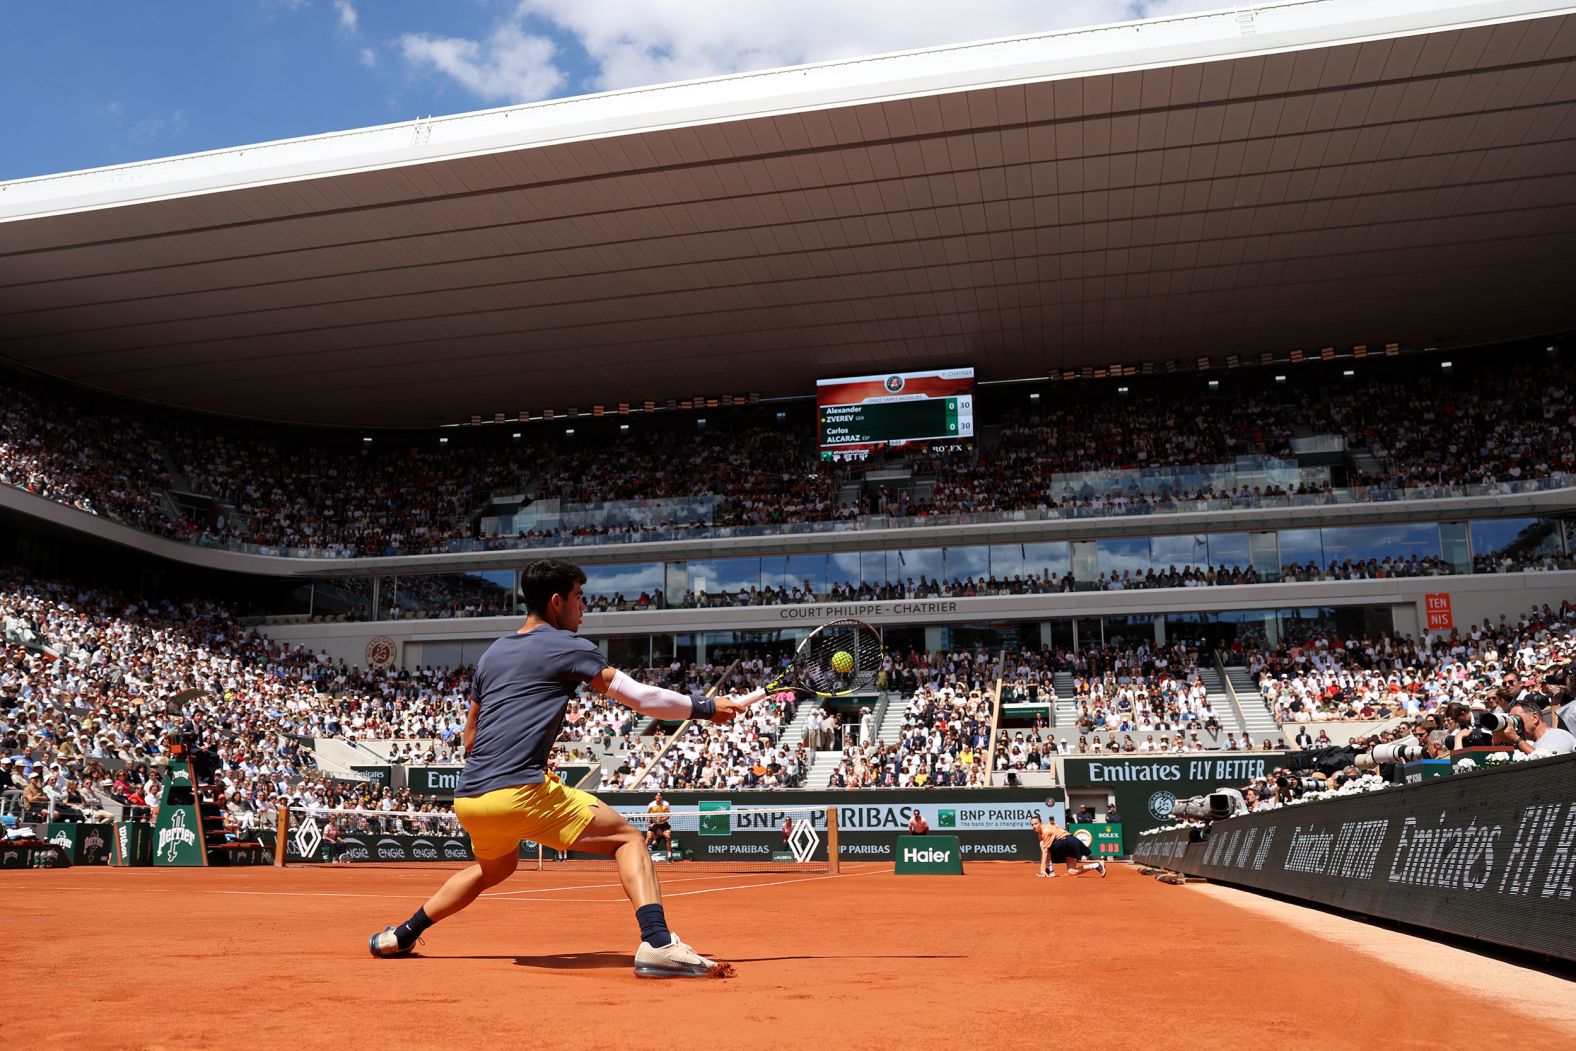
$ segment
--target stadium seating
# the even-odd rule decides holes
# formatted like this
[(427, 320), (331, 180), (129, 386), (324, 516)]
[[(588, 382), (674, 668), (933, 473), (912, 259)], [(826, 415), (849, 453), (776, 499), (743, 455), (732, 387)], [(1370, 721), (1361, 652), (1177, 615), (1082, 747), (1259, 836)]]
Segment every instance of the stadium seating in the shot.
[[(229, 828), (262, 827), (279, 803), (421, 811), (446, 809), (438, 800), (348, 779), (317, 768), (310, 742), (321, 737), (375, 745), (385, 761), (415, 764), (453, 759), (471, 679), (469, 669), (372, 670), (350, 667), (300, 649), (279, 646), (240, 625), (232, 612), (216, 602), (139, 602), (83, 584), (39, 582), (11, 568), (0, 573), (0, 750), (7, 761), (0, 787), (20, 809), (74, 816), (146, 817), (159, 797), (167, 736), (189, 730), (214, 755)], [(1220, 678), (1184, 642), (1162, 647), (1118, 643), (1072, 651), (890, 653), (880, 678), (886, 715), (800, 703), (782, 694), (726, 727), (694, 722), (681, 734), (591, 694), (572, 700), (553, 758), (560, 765), (592, 765), (604, 786), (647, 789), (973, 786), (988, 783), (986, 757), (994, 750), (996, 771), (1046, 770), (1058, 753), (1199, 751), (1259, 745), (1213, 700)], [(1503, 689), (1507, 672), (1531, 675), (1521, 685), (1564, 694), (1537, 681), (1554, 658), (1569, 659), (1576, 603), (1422, 639), (1392, 636), (1289, 638), (1273, 648), (1247, 642), (1228, 655), (1258, 681), (1263, 702), (1282, 725), (1276, 748), (1306, 725), (1337, 720), (1408, 720), (1385, 735), (1411, 732), (1450, 701), (1470, 701)], [(773, 660), (747, 655), (728, 665), (678, 663), (636, 670), (642, 678), (677, 689), (742, 691), (772, 674)], [(1002, 702), (1042, 704), (1048, 714), (990, 737), (999, 683)]]
[[(68, 394), (12, 376), (0, 376), (0, 482), (156, 533), (200, 544), (242, 544), (354, 557), (614, 538), (653, 529), (784, 527), (888, 515), (919, 523), (937, 516), (1056, 510), (1073, 515), (1137, 514), (1191, 508), (1204, 500), (1252, 506), (1274, 501), (1335, 499), (1328, 484), (1137, 483), (1126, 475), (1095, 488), (1069, 479), (1090, 472), (1177, 470), (1261, 455), (1290, 460), (1294, 434), (1336, 435), (1352, 450), (1343, 472), (1366, 500), (1451, 493), (1464, 486), (1516, 483), (1576, 473), (1571, 382), (1557, 362), (1497, 369), (1487, 357), (1475, 373), (1460, 361), (1453, 383), (1427, 373), (1427, 361), (1407, 383), (1412, 410), (1381, 435), (1372, 422), (1386, 417), (1395, 381), (1307, 390), (1269, 386), (1235, 392), (1231, 398), (1189, 398), (1184, 410), (1168, 393), (1117, 399), (1075, 396), (1026, 418), (1009, 414), (993, 439), (958, 451), (897, 452), (886, 458), (910, 470), (911, 484), (894, 489), (864, 486), (854, 465), (817, 463), (807, 420), (759, 424), (742, 415), (733, 427), (683, 434), (656, 426), (639, 436), (586, 433), (580, 446), (528, 426), (518, 442), (454, 444), (331, 436), (164, 414), (123, 404), (86, 406)], [(482, 536), (481, 521), (495, 493), (518, 494), (526, 506), (542, 500), (560, 509), (641, 505), (643, 513), (571, 515), (551, 526), (520, 525), (504, 536)], [(1141, 583), (1119, 577), (1103, 586), (1179, 586), (1242, 581), (1238, 569), (1193, 567)], [(433, 605), (465, 612), (476, 596), (430, 596)], [(982, 587), (978, 580), (929, 584), (953, 590)], [(1506, 403), (1538, 406), (1533, 413), (1504, 413)], [(1443, 567), (1424, 563), (1402, 571), (1433, 574)]]

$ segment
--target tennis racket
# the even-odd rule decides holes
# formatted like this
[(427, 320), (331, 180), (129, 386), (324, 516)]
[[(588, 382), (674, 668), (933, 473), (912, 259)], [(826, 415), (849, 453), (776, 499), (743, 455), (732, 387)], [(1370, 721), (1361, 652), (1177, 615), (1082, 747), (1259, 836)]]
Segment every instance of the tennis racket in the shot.
[(800, 694), (826, 698), (843, 697), (873, 690), (885, 657), (880, 636), (875, 628), (860, 620), (842, 619), (822, 625), (801, 641), (787, 667), (772, 681), (739, 700), (750, 705), (774, 693), (790, 690)]

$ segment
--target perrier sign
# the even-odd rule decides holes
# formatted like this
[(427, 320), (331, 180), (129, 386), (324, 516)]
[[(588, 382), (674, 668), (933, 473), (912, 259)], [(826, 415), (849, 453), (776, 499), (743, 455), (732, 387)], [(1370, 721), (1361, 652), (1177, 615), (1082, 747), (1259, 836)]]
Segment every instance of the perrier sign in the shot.
[(163, 792), (154, 833), (153, 864), (157, 866), (204, 866), (206, 860), (191, 775), (187, 764), (177, 760), (170, 763), (168, 776)]

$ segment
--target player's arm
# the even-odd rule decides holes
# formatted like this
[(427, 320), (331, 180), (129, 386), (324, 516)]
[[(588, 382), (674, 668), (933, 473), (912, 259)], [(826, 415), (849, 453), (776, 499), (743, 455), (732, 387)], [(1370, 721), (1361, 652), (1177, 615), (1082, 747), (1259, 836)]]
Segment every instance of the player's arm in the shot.
[(709, 698), (687, 695), (636, 681), (626, 674), (609, 666), (591, 679), (588, 684), (592, 690), (625, 705), (642, 714), (661, 720), (703, 719), (716, 723), (728, 722), (749, 706), (743, 702), (724, 698)]
[(464, 756), (469, 757), (473, 749), (476, 731), (480, 710), (480, 702), (473, 697), (470, 702), (466, 721), (463, 729), (462, 738)]

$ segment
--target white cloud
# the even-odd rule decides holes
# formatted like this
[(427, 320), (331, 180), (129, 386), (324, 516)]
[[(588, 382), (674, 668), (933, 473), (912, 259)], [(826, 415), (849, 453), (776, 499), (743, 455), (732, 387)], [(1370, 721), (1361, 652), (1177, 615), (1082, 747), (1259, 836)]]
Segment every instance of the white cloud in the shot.
[[(443, 73), (486, 101), (525, 102), (575, 90), (606, 90), (1077, 27), (1219, 8), (1221, 0), (901, 0), (646, 0), (515, 0), (515, 6), (485, 40), (409, 33), (399, 40), (405, 57), (418, 68)], [(559, 53), (548, 35), (571, 39), (590, 61), (571, 84), (566, 67), (580, 65)]]
[(184, 110), (177, 109), (166, 112), (154, 114), (128, 123), (129, 130), (135, 135), (163, 142), (176, 138), (184, 132), (189, 125), (188, 117)]
[(370, 47), (362, 47), (359, 53), (359, 60), (362, 65), (370, 68), (376, 64), (377, 57), (374, 49)]
[(481, 99), (502, 102), (526, 102), (551, 97), (567, 82), (564, 73), (554, 64), (555, 46), (549, 38), (527, 34), (517, 25), (505, 22), (484, 41), (453, 37), (439, 37), (422, 34), (406, 34), (400, 38), (401, 49), (406, 59), (419, 68), (440, 72), (452, 78)]
[(341, 28), (349, 32), (357, 31), (359, 21), (358, 14), (353, 4), (348, 0), (333, 0), (333, 7), (337, 15)]
[(835, 0), (582, 0), (520, 0), (515, 19), (540, 18), (575, 38), (595, 64), (590, 88), (612, 89), (803, 63), (1077, 27), (1221, 7), (1222, 0), (978, 0), (863, 0), (858, 4)]

